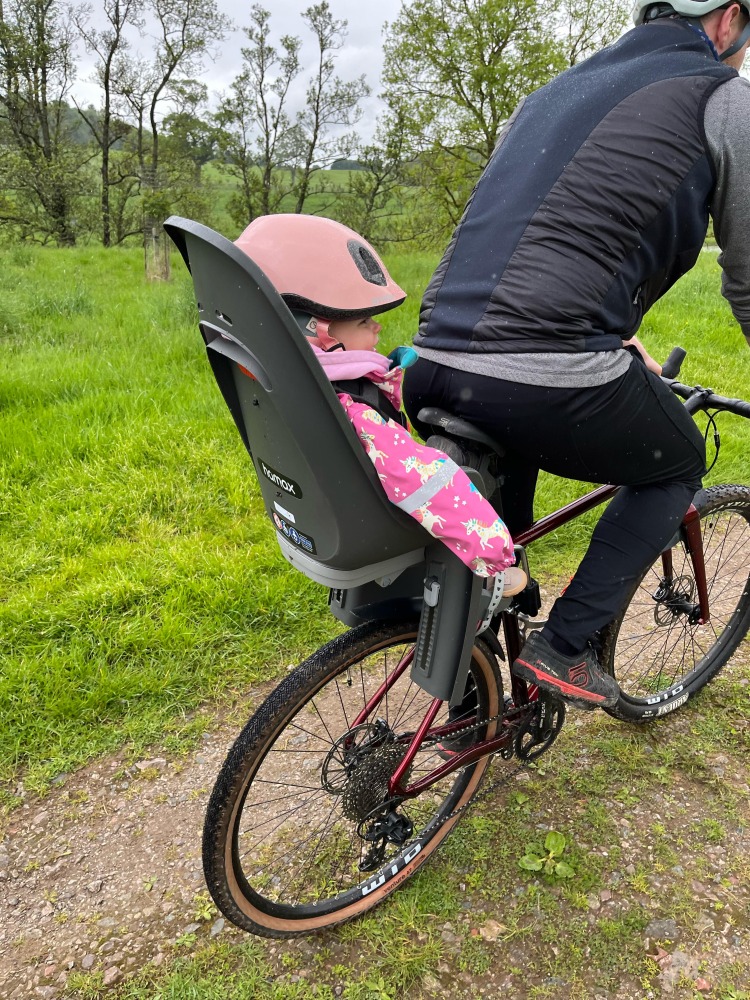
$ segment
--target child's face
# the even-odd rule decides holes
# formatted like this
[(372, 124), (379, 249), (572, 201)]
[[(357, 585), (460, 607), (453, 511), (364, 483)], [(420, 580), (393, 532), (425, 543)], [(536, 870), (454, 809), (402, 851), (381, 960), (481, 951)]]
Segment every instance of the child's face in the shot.
[(382, 328), (380, 324), (371, 317), (365, 317), (360, 319), (342, 320), (337, 320), (329, 322), (328, 335), (342, 344), (346, 350), (363, 350), (374, 351), (377, 345), (379, 334)]

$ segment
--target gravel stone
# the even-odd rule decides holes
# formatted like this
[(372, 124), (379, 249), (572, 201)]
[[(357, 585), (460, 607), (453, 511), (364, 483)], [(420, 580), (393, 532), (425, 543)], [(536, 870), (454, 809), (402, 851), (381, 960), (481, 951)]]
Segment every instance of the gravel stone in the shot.
[(676, 922), (672, 919), (657, 919), (650, 922), (643, 933), (647, 937), (664, 941), (674, 941), (678, 940), (679, 932)]
[(112, 966), (104, 971), (102, 982), (104, 986), (109, 986), (115, 984), (121, 977), (121, 970), (116, 966)]

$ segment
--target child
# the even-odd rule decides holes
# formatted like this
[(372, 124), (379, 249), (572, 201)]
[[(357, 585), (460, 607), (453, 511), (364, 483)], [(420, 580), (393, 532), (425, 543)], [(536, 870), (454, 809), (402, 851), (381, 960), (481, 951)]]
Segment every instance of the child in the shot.
[(392, 503), (415, 518), (431, 535), (445, 544), (479, 577), (501, 577), (505, 596), (516, 594), (526, 585), (526, 575), (514, 565), (514, 545), (505, 525), (460, 467), (443, 453), (412, 440), (405, 416), (400, 412), (403, 369), (417, 358), (413, 350), (399, 347), (387, 358), (376, 351), (381, 326), (372, 316), (402, 303), (406, 294), (394, 283), (374, 250), (352, 230), (332, 220), (302, 215), (278, 215), (256, 218), (235, 243), (255, 261), (289, 305), (337, 394)]

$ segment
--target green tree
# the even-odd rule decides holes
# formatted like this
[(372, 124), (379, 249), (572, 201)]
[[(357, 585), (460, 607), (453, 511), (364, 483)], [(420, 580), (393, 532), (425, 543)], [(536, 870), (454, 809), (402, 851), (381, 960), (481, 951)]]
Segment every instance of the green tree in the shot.
[(307, 90), (305, 106), (297, 117), (294, 136), (298, 149), (296, 158), (299, 168), (295, 182), (296, 212), (302, 212), (311, 190), (311, 181), (314, 174), (337, 158), (347, 155), (356, 145), (356, 135), (340, 135), (336, 130), (355, 125), (361, 115), (359, 102), (371, 92), (364, 75), (350, 81), (345, 81), (335, 75), (335, 54), (344, 44), (347, 32), (347, 21), (334, 19), (327, 0), (323, 1), (304, 10), (302, 17), (314, 35), (316, 47), (316, 67)]
[(282, 36), (279, 49), (271, 43), (270, 13), (257, 3), (251, 9), (251, 25), (244, 29), (250, 44), (242, 49), (243, 69), (222, 100), (215, 122), (221, 133), (219, 145), (229, 172), (237, 177), (241, 186), (229, 206), (234, 220), (242, 227), (257, 215), (277, 212), (292, 194), (294, 211), (302, 212), (312, 192), (315, 174), (356, 147), (356, 137), (339, 132), (355, 124), (360, 115), (359, 100), (370, 92), (363, 76), (348, 82), (335, 75), (336, 54), (345, 42), (347, 22), (333, 18), (326, 0), (303, 11), (302, 18), (314, 37), (316, 52), (315, 68), (308, 82), (303, 109), (294, 115), (289, 106), (290, 89), (302, 70), (300, 37), (289, 35)]
[(207, 110), (208, 90), (204, 84), (195, 80), (184, 80), (172, 87), (174, 110), (165, 116), (162, 123), (162, 139), (160, 155), (160, 173), (163, 190), (168, 193), (167, 211), (179, 213), (209, 224), (213, 223), (214, 203), (212, 182), (203, 177), (203, 168), (216, 154), (216, 132)]
[(130, 44), (125, 34), (127, 28), (131, 27), (139, 30), (143, 28), (143, 0), (104, 0), (103, 11), (108, 26), (100, 29), (90, 26), (90, 8), (81, 8), (75, 15), (76, 26), (88, 49), (97, 59), (94, 76), (102, 91), (101, 109), (96, 113), (78, 108), (101, 154), (100, 185), (101, 236), (103, 245), (108, 248), (112, 242), (112, 189), (119, 186), (118, 210), (121, 214), (125, 207), (122, 203), (122, 196), (135, 190), (131, 176), (112, 163), (112, 147), (123, 139), (131, 129), (122, 114), (127, 106), (118, 108), (118, 102), (123, 100), (118, 87), (118, 75), (128, 60)]
[(74, 54), (75, 32), (67, 11), (58, 0), (0, 0), (0, 123), (2, 127), (3, 151), (0, 168), (5, 195), (0, 210), (0, 221), (14, 227), (25, 239), (52, 239), (63, 246), (76, 244), (76, 203), (87, 188), (86, 151), (74, 142), (73, 133), (80, 119), (71, 115), (66, 99), (74, 74)]
[(587, 0), (561, 0), (557, 13), (557, 21), (561, 33), (565, 40), (567, 64), (572, 66), (598, 49), (613, 42), (622, 32), (628, 23), (630, 6), (626, 6), (618, 0), (601, 0), (597, 3)]
[(251, 24), (243, 29), (250, 44), (242, 49), (243, 70), (233, 81), (228, 92), (221, 100), (216, 118), (219, 148), (228, 170), (239, 182), (239, 189), (228, 205), (231, 216), (238, 226), (243, 227), (257, 215), (277, 212), (283, 199), (292, 188), (282, 169), (291, 157), (292, 121), (286, 108), (290, 86), (301, 70), (300, 55), (301, 39), (287, 34), (280, 39), (280, 51), (271, 44), (270, 13), (257, 3), (251, 9)]
[(189, 170), (196, 186), (201, 186), (201, 170), (215, 155), (217, 147), (217, 133), (207, 114), (208, 90), (205, 84), (188, 79), (173, 88), (176, 102), (176, 109), (164, 118), (163, 126), (169, 160), (183, 161)]
[(350, 171), (346, 193), (338, 199), (335, 212), (337, 218), (378, 247), (416, 238), (420, 235), (419, 207), (416, 203), (416, 188), (411, 184), (410, 167), (406, 159), (406, 134), (401, 122), (391, 114), (386, 113), (380, 120), (372, 143), (359, 149), (356, 168)]
[[(137, 73), (123, 74), (122, 83), (128, 90), (128, 100), (139, 116), (139, 156), (141, 175), (140, 180), (144, 212), (143, 228), (146, 271), (149, 277), (168, 277), (168, 257), (166, 238), (161, 229), (161, 222), (172, 206), (166, 177), (162, 176), (160, 156), (160, 135), (164, 117), (179, 101), (185, 79), (197, 74), (210, 50), (210, 46), (223, 38), (232, 22), (218, 11), (217, 0), (146, 0), (146, 9), (155, 20), (157, 37), (156, 48), (151, 64), (141, 64)], [(146, 128), (143, 121), (144, 114), (147, 118)]]
[[(154, 178), (158, 178), (159, 162), (159, 142), (162, 106), (184, 96), (185, 75), (194, 74), (202, 68), (204, 60), (210, 51), (210, 45), (223, 39), (232, 22), (219, 12), (216, 0), (147, 0), (148, 9), (156, 21), (158, 36), (153, 68), (153, 85), (148, 106), (150, 133), (150, 145), (146, 170)], [(180, 79), (177, 72), (184, 75)]]
[(149, 59), (122, 50), (115, 59), (112, 72), (113, 95), (122, 111), (122, 119), (130, 126), (120, 149), (112, 155), (110, 162), (113, 176), (110, 199), (111, 242), (117, 244), (136, 234), (144, 235), (143, 205), (141, 195), (146, 169), (147, 148), (149, 135), (148, 114), (152, 94), (157, 84), (156, 68)]
[(385, 99), (391, 111), (403, 124), (418, 181), (433, 208), (433, 236), (441, 241), (457, 222), (473, 186), (492, 153), (502, 129), (520, 99), (618, 32), (623, 20), (623, 10), (613, 2), (594, 8), (594, 0), (553, 0), (543, 5), (536, 0), (416, 0), (400, 10), (398, 18), (387, 28), (384, 69)]
[(125, 117), (131, 124), (133, 128), (131, 147), (137, 162), (136, 175), (139, 179), (145, 175), (147, 158), (149, 133), (148, 120), (152, 95), (156, 88), (158, 80), (157, 67), (148, 59), (141, 56), (137, 57), (121, 54), (117, 59), (113, 75), (117, 95), (122, 98), (127, 109)]

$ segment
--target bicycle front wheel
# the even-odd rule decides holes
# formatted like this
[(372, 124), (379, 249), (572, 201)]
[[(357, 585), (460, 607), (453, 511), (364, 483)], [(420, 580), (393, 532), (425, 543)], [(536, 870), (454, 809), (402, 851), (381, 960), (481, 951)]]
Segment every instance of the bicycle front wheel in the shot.
[(697, 587), (690, 558), (683, 544), (673, 547), (671, 572), (666, 576), (661, 555), (637, 583), (622, 614), (602, 632), (602, 663), (622, 687), (620, 699), (608, 712), (621, 720), (640, 722), (663, 716), (681, 707), (716, 675), (737, 649), (750, 627), (750, 489), (742, 486), (716, 486), (700, 492), (695, 500), (700, 516), (711, 621), (699, 624)]
[[(421, 795), (388, 811), (388, 836), (374, 837), (379, 808), (387, 798), (388, 782), (433, 699), (410, 680), (408, 665), (390, 687), (384, 684), (404, 663), (416, 639), (416, 623), (365, 624), (328, 643), (290, 674), (251, 718), (227, 758), (210, 799), (204, 829), (203, 853), (206, 882), (221, 912), (241, 928), (264, 936), (285, 937), (318, 930), (352, 918), (376, 905), (426, 861), (458, 821), (455, 811), (469, 802), (477, 790), (490, 758), (443, 777)], [(496, 658), (482, 640), (476, 640), (463, 705), (470, 705), (468, 722), (491, 719), (503, 711), (502, 683)], [(419, 750), (407, 778), (410, 784), (442, 763), (447, 750), (428, 735)], [(490, 738), (499, 724), (491, 721), (476, 731), (474, 739)], [(448, 706), (444, 703), (432, 727), (448, 724)], [(371, 708), (364, 722), (357, 720), (367, 704)]]

